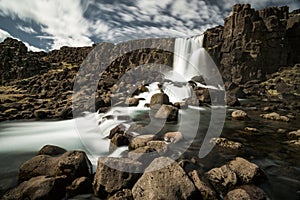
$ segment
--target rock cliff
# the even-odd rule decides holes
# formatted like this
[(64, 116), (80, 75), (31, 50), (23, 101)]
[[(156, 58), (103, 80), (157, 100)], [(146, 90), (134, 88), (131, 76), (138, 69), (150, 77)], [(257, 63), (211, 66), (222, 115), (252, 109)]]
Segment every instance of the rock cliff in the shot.
[(260, 10), (255, 10), (248, 4), (238, 4), (232, 7), (231, 15), (224, 20), (224, 26), (220, 26), (210, 29), (205, 32), (204, 46), (216, 62), (225, 80), (238, 84), (242, 84), (252, 80), (264, 80), (268, 75), (277, 71), (280, 67), (293, 66), (300, 61), (300, 56), (298, 52), (300, 52), (300, 14), (298, 9), (290, 14), (288, 6), (280, 7), (273, 7)]

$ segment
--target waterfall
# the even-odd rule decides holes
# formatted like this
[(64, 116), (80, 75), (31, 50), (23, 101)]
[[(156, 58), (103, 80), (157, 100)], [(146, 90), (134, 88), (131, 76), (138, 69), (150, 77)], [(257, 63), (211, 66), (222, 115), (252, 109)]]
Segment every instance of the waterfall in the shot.
[(200, 65), (199, 67), (200, 61), (204, 66), (206, 60), (205, 49), (201, 46), (203, 46), (203, 35), (199, 35), (201, 36), (197, 36), (189, 38), (177, 38), (175, 41), (174, 51), (173, 66), (173, 71), (166, 77), (168, 78), (175, 82), (185, 82), (189, 81), (192, 77), (199, 75), (200, 69)]
[(207, 60), (208, 55), (203, 47), (203, 35), (196, 36), (189, 38), (176, 38), (175, 43), (174, 49), (173, 66), (173, 70), (165, 74), (165, 78), (177, 83), (176, 85), (168, 83), (164, 84), (163, 88), (165, 93), (170, 97), (171, 101), (175, 102), (178, 101), (182, 101), (192, 95), (192, 90), (186, 83), (190, 80), (195, 76), (203, 75), (202, 76), (206, 75), (206, 67), (208, 59)]

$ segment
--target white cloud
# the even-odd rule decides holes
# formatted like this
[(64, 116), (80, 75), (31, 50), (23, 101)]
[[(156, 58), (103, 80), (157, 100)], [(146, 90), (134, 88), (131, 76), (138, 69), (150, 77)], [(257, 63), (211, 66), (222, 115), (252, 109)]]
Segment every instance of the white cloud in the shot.
[[(149, 0), (141, 1), (137, 0), (112, 2), (100, 3), (102, 1), (58, 0), (24, 0), (20, 1), (16, 0), (0, 0), (0, 15), (8, 16), (22, 19), (29, 22), (33, 21), (41, 26), (42, 33), (38, 38), (49, 40), (50, 48), (57, 49), (63, 46), (83, 46), (93, 44), (91, 38), (97, 38), (101, 41), (118, 43), (125, 40), (149, 37), (177, 37), (198, 35), (207, 29), (217, 25), (222, 25), (224, 17), (228, 16), (230, 10), (232, 5), (238, 3), (247, 3), (247, 0), (213, 0), (209, 2), (204, 0)], [(295, 7), (300, 6), (297, 1), (289, 0), (252, 0), (253, 7), (260, 8), (270, 5), (285, 4), (285, 2)], [(33, 31), (28, 27), (19, 27), (19, 29), (28, 32)]]
[(90, 37), (88, 21), (82, 16), (87, 6), (86, 4), (81, 4), (80, 1), (68, 0), (53, 0), (49, 1), (45, 0), (24, 0), (20, 1), (16, 0), (0, 0), (0, 6), (1, 14), (8, 16), (17, 17), (26, 21), (33, 21), (42, 26), (42, 32), (46, 35), (51, 36), (53, 40), (52, 49), (58, 49), (63, 45), (72, 46), (76, 46), (91, 45), (92, 43)]
[(15, 27), (20, 30), (29, 34), (38, 33), (31, 27), (29, 27), (18, 25)]
[[(15, 37), (14, 37), (9, 33), (1, 29), (0, 30), (0, 42), (4, 41), (7, 37), (10, 37), (18, 40), (21, 41), (21, 40)], [(45, 50), (32, 46), (26, 42), (22, 41), (27, 47), (29, 50), (37, 52), (39, 51), (43, 51)]]

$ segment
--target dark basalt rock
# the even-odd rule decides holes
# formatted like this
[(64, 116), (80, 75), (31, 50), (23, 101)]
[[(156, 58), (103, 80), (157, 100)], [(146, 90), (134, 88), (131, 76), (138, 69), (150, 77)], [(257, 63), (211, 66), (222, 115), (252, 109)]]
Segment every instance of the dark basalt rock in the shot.
[(5, 200), (27, 199), (35, 200), (46, 199), (61, 199), (65, 197), (65, 188), (68, 184), (66, 176), (59, 176), (55, 177), (45, 176), (38, 176), (32, 178), (27, 181), (23, 182), (15, 188), (12, 189), (5, 193), (3, 197), (0, 199)]
[(69, 151), (57, 157), (53, 157), (48, 155), (38, 155), (27, 161), (21, 165), (19, 172), (19, 182), (22, 182), (30, 179), (30, 178), (42, 175), (54, 176), (66, 175), (68, 181), (72, 182), (75, 179), (83, 176), (90, 177), (91, 175), (92, 166), (89, 160), (84, 152), (80, 151)]
[(295, 39), (300, 37), (300, 15), (297, 13), (289, 13), (288, 6), (267, 8), (258, 11), (253, 9), (249, 4), (236, 4), (232, 9), (230, 16), (225, 19), (224, 27), (220, 26), (205, 31), (204, 46), (217, 64), (223, 77), (227, 80), (237, 84), (241, 84), (255, 79), (260, 80), (265, 79), (267, 75), (277, 71), (280, 67), (287, 66), (292, 66), (297, 63), (300, 63), (300, 58), (299, 54), (300, 48), (299, 40)]
[(99, 158), (96, 172), (93, 183), (94, 194), (102, 198), (106, 198), (108, 194), (112, 194), (122, 189), (131, 189), (132, 187), (140, 176), (139, 172), (141, 171), (142, 165), (140, 162), (134, 161), (127, 158), (111, 158)]
[(141, 199), (197, 199), (198, 195), (200, 195), (193, 183), (186, 174), (184, 170), (177, 163), (171, 159), (166, 157), (161, 157), (154, 160), (146, 169), (146, 171), (138, 181), (137, 181), (132, 190), (133, 197), (138, 200)]

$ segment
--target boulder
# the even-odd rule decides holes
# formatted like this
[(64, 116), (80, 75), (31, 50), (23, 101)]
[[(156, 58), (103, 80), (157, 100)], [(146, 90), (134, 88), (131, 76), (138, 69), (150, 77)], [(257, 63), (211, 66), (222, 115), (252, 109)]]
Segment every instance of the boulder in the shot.
[(126, 158), (118, 158), (108, 157), (106, 158), (99, 158), (96, 172), (93, 183), (94, 194), (102, 198), (106, 198), (108, 194), (112, 194), (122, 189), (131, 189), (132, 187), (140, 176), (139, 172), (140, 173), (142, 169), (142, 163)]
[(129, 106), (129, 107), (133, 106), (137, 106), (139, 103), (139, 98), (130, 97), (132, 98), (127, 98), (125, 102), (125, 104)]
[(247, 200), (263, 200), (268, 199), (268, 198), (265, 192), (261, 189), (253, 185), (242, 185), (235, 189), (228, 192), (225, 197), (224, 200), (242, 200), (240, 199)]
[(240, 103), (238, 99), (234, 93), (228, 92), (226, 94), (226, 104), (229, 106), (240, 106)]
[(38, 155), (44, 155), (55, 156), (63, 154), (68, 151), (60, 147), (52, 145), (46, 145), (44, 146), (39, 150)]
[(141, 135), (134, 137), (130, 142), (128, 147), (130, 151), (131, 150), (137, 149), (137, 148), (146, 146), (148, 142), (155, 139), (157, 137), (154, 135)]
[(92, 166), (86, 154), (82, 151), (69, 151), (57, 157), (53, 157), (48, 155), (38, 155), (27, 161), (21, 165), (19, 172), (19, 182), (22, 182), (30, 179), (30, 178), (43, 175), (54, 176), (66, 175), (67, 179), (71, 182), (75, 179), (83, 176), (90, 177), (92, 172)]
[(233, 119), (240, 120), (244, 120), (248, 118), (246, 117), (248, 117), (246, 112), (242, 110), (236, 110), (234, 111), (233, 111), (231, 115)]
[(159, 155), (163, 155), (168, 152), (168, 145), (163, 141), (157, 140), (153, 140), (148, 142), (147, 143), (147, 147), (151, 148), (158, 152)]
[(192, 182), (186, 174), (184, 170), (173, 160), (169, 158), (165, 157), (161, 157), (156, 159), (146, 168), (145, 172), (139, 180), (137, 181), (132, 190), (133, 198), (137, 200), (142, 199), (148, 199), (152, 200), (161, 199), (197, 199), (199, 194), (199, 193)]
[(252, 127), (245, 127), (244, 130), (250, 132), (258, 132), (260, 131), (256, 128)]
[(166, 104), (170, 104), (169, 98), (167, 94), (162, 93), (159, 93), (152, 95), (150, 101), (150, 108), (155, 108), (160, 107), (160, 105)]
[(184, 138), (182, 134), (183, 133), (176, 131), (178, 132), (169, 132), (165, 133), (163, 137), (165, 142), (170, 143), (176, 143), (182, 141)]
[(148, 146), (143, 146), (145, 147), (140, 147), (132, 151), (128, 152), (128, 158), (132, 159), (133, 160), (137, 161), (143, 164), (143, 168), (146, 168), (154, 159), (159, 157), (159, 155), (157, 151), (155, 149)]
[(26, 199), (34, 200), (47, 199), (61, 199), (65, 197), (66, 191), (65, 193), (65, 188), (68, 184), (66, 176), (58, 176), (54, 177), (46, 176), (38, 176), (32, 178), (27, 181), (22, 182), (21, 184), (14, 188), (6, 192), (1, 199), (4, 200)]
[(143, 85), (139, 85), (136, 90), (132, 93), (132, 96), (138, 95), (142, 93), (147, 92), (149, 91), (147, 87)]
[(43, 119), (47, 118), (47, 117), (50, 112), (49, 110), (35, 110), (34, 112), (34, 116), (38, 119)]
[(174, 105), (176, 107), (179, 109), (187, 109), (188, 108), (188, 104), (185, 102), (175, 102)]
[(155, 118), (162, 119), (167, 119), (167, 121), (177, 121), (178, 119), (178, 112), (179, 114), (178, 108), (175, 107), (170, 105), (162, 105), (156, 113), (155, 116)]
[(236, 185), (238, 180), (236, 174), (227, 166), (229, 165), (224, 165), (218, 168), (214, 168), (207, 172), (207, 176), (210, 181), (217, 191), (219, 191), (223, 194), (226, 194), (229, 190), (233, 189)]
[(127, 146), (129, 143), (129, 139), (130, 139), (128, 135), (122, 134), (115, 134), (111, 140), (111, 143), (115, 145), (116, 147), (123, 146)]
[(110, 130), (109, 139), (112, 139), (114, 135), (119, 134), (124, 134), (126, 130), (126, 127), (122, 124), (120, 124), (118, 125), (112, 129)]
[(220, 147), (233, 150), (237, 150), (242, 148), (242, 144), (238, 142), (231, 141), (225, 138), (213, 138), (209, 141), (212, 143)]
[(263, 114), (260, 115), (260, 116), (265, 119), (274, 120), (279, 121), (288, 122), (291, 120), (286, 116), (282, 116), (275, 112), (271, 112), (273, 113)]
[(287, 134), (288, 139), (292, 140), (299, 139), (300, 139), (300, 129), (296, 131), (292, 131)]
[(81, 194), (85, 194), (92, 193), (92, 184), (91, 180), (87, 177), (82, 177), (75, 179), (72, 183), (72, 184), (66, 187), (67, 196), (68, 198)]
[(108, 198), (108, 200), (133, 200), (132, 193), (130, 189), (123, 189), (119, 191), (115, 193), (115, 194)]
[(247, 184), (255, 182), (261, 175), (261, 171), (257, 165), (248, 161), (243, 158), (239, 157), (238, 157), (231, 161), (230, 161), (228, 165), (230, 169), (234, 172), (241, 181), (242, 183)]
[(200, 191), (202, 198), (202, 199), (209, 200), (218, 200), (216, 192), (210, 187), (210, 184), (202, 180), (203, 179), (200, 175), (198, 171), (194, 170), (190, 172), (189, 171), (189, 176), (193, 182), (196, 188)]

